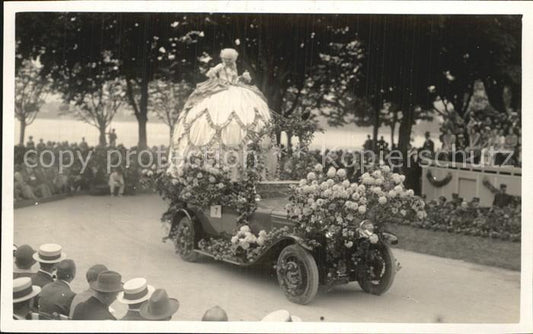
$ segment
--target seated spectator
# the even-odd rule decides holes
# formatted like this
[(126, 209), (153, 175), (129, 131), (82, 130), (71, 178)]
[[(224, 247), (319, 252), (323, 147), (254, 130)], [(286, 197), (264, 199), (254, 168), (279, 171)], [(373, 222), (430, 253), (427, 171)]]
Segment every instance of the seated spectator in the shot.
[(125, 283), (123, 287), (124, 291), (120, 292), (117, 298), (118, 301), (124, 304), (128, 305), (128, 310), (125, 316), (120, 320), (143, 320), (140, 314), (140, 308), (143, 303), (149, 299), (155, 290), (153, 286), (147, 284), (146, 278), (135, 278), (129, 280)]
[(453, 150), (454, 146), (456, 143), (456, 136), (452, 133), (451, 129), (448, 129), (446, 133), (442, 138), (442, 150), (445, 152), (450, 152)]
[(57, 278), (55, 281), (44, 286), (41, 291), (39, 301), (39, 311), (40, 315), (50, 319), (54, 318), (56, 314), (68, 317), (70, 313), (70, 307), (75, 294), (71, 289), (70, 284), (75, 277), (76, 273), (76, 267), (74, 261), (70, 259), (65, 259), (57, 264)]
[(86, 274), (86, 279), (89, 284), (89, 288), (82, 292), (75, 295), (71, 303), (70, 308), (69, 318), (73, 318), (74, 311), (77, 305), (88, 300), (88, 299), (96, 294), (96, 291), (91, 288), (92, 284), (97, 281), (98, 276), (101, 272), (108, 271), (107, 267), (101, 264), (97, 264), (89, 268)]
[(21, 199), (27, 199), (36, 200), (37, 198), (34, 192), (32, 187), (27, 183), (25, 178), (26, 174), (23, 169), (23, 167), (19, 164), (15, 165), (14, 182), (14, 186), (15, 192), (19, 195)]
[(57, 264), (66, 258), (66, 254), (62, 251), (62, 247), (57, 244), (48, 243), (50, 244), (44, 244), (39, 247), (38, 252), (33, 254), (33, 258), (40, 264), (40, 268), (38, 272), (32, 277), (33, 284), (38, 286), (42, 288), (47, 284), (53, 282), (54, 278), (53, 273)]
[(203, 316), (201, 321), (228, 321), (228, 317), (226, 313), (222, 308), (218, 306), (215, 306), (207, 310)]
[(514, 132), (512, 128), (509, 128), (508, 131), (507, 136), (506, 134), (504, 148), (507, 150), (514, 151), (514, 150), (518, 143), (518, 137)]
[(87, 301), (78, 304), (74, 311), (72, 319), (75, 320), (116, 320), (115, 316), (109, 311), (109, 307), (116, 299), (119, 292), (123, 290), (121, 280), (123, 279), (119, 273), (112, 271), (104, 271), (99, 274), (97, 279), (91, 286), (95, 293), (95, 295), (90, 297)]
[(301, 318), (298, 317), (294, 315), (292, 315), (286, 310), (278, 310), (273, 312), (272, 312), (264, 317), (261, 321), (264, 322), (302, 322)]
[(118, 196), (122, 196), (124, 192), (125, 184), (124, 179), (121, 168), (117, 168), (113, 171), (109, 177), (109, 182), (108, 182), (110, 189), (111, 196), (115, 196), (115, 189), (118, 188)]
[(140, 308), (140, 315), (144, 320), (148, 320), (169, 321), (179, 308), (179, 303), (177, 299), (171, 298), (168, 297), (166, 290), (162, 289), (158, 289), (153, 292), (149, 300), (142, 304)]
[(13, 278), (27, 277), (31, 277), (36, 273), (32, 269), (32, 267), (37, 261), (33, 258), (34, 250), (30, 245), (24, 244), (17, 248), (15, 252), (15, 264), (13, 270)]
[(39, 286), (33, 285), (31, 279), (28, 277), (21, 277), (13, 280), (13, 320), (32, 320), (31, 312), (34, 298), (39, 295), (41, 289)]

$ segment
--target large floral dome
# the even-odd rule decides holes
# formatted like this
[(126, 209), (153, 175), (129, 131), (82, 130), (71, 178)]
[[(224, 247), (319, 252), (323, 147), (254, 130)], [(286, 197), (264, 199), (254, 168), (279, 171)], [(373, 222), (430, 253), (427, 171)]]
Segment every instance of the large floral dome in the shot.
[(268, 106), (254, 91), (237, 87), (229, 87), (228, 89), (207, 97), (194, 106), (180, 117), (176, 126), (173, 139), (174, 149), (184, 153), (191, 149), (216, 148), (240, 148), (250, 142), (260, 138), (271, 118)]

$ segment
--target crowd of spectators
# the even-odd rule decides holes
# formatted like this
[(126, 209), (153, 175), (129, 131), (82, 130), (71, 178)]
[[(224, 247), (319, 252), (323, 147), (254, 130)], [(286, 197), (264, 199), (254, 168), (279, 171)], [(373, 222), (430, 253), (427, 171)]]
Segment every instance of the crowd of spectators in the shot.
[[(482, 161), (487, 164), (503, 165), (501, 164), (520, 166), (522, 161), (521, 154), (522, 144), (521, 137), (521, 117), (519, 112), (512, 111), (504, 112), (500, 112), (490, 109), (471, 111), (466, 114), (464, 119), (458, 116), (456, 112), (443, 123), (440, 129), (441, 133), (439, 138), (442, 144), (440, 149), (436, 151), (446, 153), (438, 156), (449, 160), (455, 158), (455, 161), (461, 162), (466, 158), (466, 162), (478, 163)], [(491, 159), (489, 149), (496, 152)], [(456, 151), (463, 151), (467, 153), (466, 156)], [(454, 150), (456, 152), (454, 157), (452, 155)], [(510, 156), (509, 160), (506, 156)]]
[[(60, 244), (42, 244), (36, 252), (30, 245), (23, 245), (14, 248), (13, 287), (13, 320), (84, 320), (167, 321), (172, 319), (180, 307), (179, 300), (169, 297), (165, 289), (155, 287), (149, 284), (145, 278), (139, 277), (132, 278), (124, 282), (121, 274), (108, 268), (102, 264), (95, 264), (88, 269), (85, 276), (87, 283), (87, 289), (77, 293), (72, 290), (71, 284), (77, 277), (76, 263), (71, 259), (67, 259)], [(302, 321), (299, 317), (292, 315), (287, 310), (277, 310), (265, 316), (261, 321), (272, 321), (283, 322)], [(199, 320), (204, 321), (229, 321), (228, 316), (225, 310), (218, 306), (214, 306), (206, 311)], [(119, 317), (117, 312), (110, 306), (116, 301), (127, 306), (127, 312)], [(37, 262), (40, 268), (35, 272), (33, 268)]]
[[(137, 151), (135, 147), (128, 149), (122, 145), (94, 146), (89, 146), (84, 137), (79, 143), (45, 141), (41, 138), (37, 144), (30, 135), (28, 142), (24, 145), (15, 145), (14, 160), (14, 201), (37, 200), (60, 194), (70, 194), (84, 191), (93, 194), (112, 194), (118, 189), (118, 195), (127, 194), (134, 194), (139, 184), (140, 170), (152, 160), (156, 162), (158, 151), (165, 160), (168, 150), (166, 146), (148, 148), (144, 150), (150, 154), (130, 154)], [(114, 150), (112, 154), (108, 154), (110, 150)], [(107, 166), (112, 166), (111, 171)]]

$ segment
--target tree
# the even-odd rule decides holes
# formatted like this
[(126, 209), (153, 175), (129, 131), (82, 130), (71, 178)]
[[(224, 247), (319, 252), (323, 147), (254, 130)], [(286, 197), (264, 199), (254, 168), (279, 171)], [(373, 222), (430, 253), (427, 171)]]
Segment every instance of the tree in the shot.
[(124, 78), (126, 85), (126, 95), (139, 125), (139, 147), (147, 147), (146, 124), (148, 120), (148, 85), (158, 71), (171, 69), (177, 80), (187, 76), (195, 66), (196, 56), (194, 45), (202, 32), (195, 30), (185, 15), (173, 13), (152, 14), (145, 13), (40, 13), (17, 13), (16, 39), (18, 44), (17, 59), (26, 59), (36, 54), (41, 54), (42, 64), (41, 76), (50, 75), (54, 82), (54, 88), (68, 95), (82, 95), (93, 92), (95, 88), (91, 82), (105, 79)]
[(106, 146), (106, 130), (111, 123), (116, 113), (125, 101), (125, 96), (124, 83), (118, 79), (115, 80), (104, 82), (99, 89), (91, 91), (90, 93), (76, 94), (70, 98), (75, 107), (68, 111), (73, 113), (77, 118), (97, 128), (99, 132), (99, 145)]
[(20, 128), (19, 145), (24, 145), (25, 133), (26, 127), (32, 124), (41, 108), (44, 103), (44, 99), (49, 87), (49, 80), (40, 76), (40, 66), (37, 60), (29, 60), (24, 60), (16, 73), (15, 82), (15, 117), (20, 121)]
[(169, 126), (170, 138), (171, 138), (174, 131), (174, 127), (182, 110), (188, 96), (192, 91), (191, 85), (184, 81), (182, 81), (175, 83), (167, 80), (157, 79), (150, 83), (149, 88), (149, 109), (161, 120), (167, 125)]

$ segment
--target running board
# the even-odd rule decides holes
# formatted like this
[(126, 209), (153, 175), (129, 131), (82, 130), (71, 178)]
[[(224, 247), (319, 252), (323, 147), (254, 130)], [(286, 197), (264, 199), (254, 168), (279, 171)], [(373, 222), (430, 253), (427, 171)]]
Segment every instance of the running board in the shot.
[[(235, 265), (242, 266), (250, 265), (248, 263), (244, 263), (238, 262), (231, 260), (223, 258), (222, 260), (218, 260), (217, 258), (217, 261), (221, 261)], [(214, 259), (215, 257), (215, 256), (207, 252), (201, 250), (195, 249), (193, 251), (199, 254), (210, 257)]]

